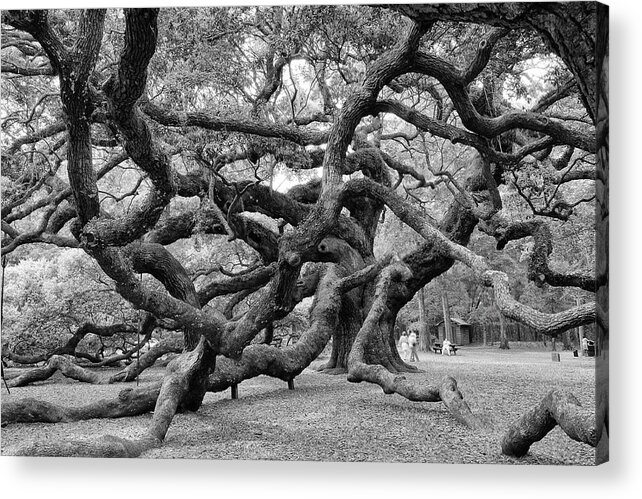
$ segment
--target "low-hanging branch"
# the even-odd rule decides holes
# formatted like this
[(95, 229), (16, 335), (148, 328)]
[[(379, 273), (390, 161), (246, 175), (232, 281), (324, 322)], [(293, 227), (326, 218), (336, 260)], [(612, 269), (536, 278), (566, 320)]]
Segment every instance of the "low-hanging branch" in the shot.
[(541, 220), (529, 220), (525, 221), (508, 222), (494, 226), (491, 233), (497, 241), (497, 249), (503, 249), (509, 241), (516, 240), (531, 236), (533, 237), (534, 245), (529, 257), (528, 272), (527, 277), (539, 287), (545, 283), (553, 286), (573, 286), (593, 293), (596, 289), (596, 281), (594, 276), (584, 273), (569, 273), (563, 274), (550, 269), (548, 261), (553, 249), (552, 235), (547, 224)]
[(184, 127), (193, 126), (215, 131), (241, 132), (259, 136), (285, 139), (300, 145), (318, 145), (326, 143), (328, 139), (328, 133), (305, 129), (299, 127), (265, 122), (251, 119), (241, 120), (229, 117), (223, 117), (201, 112), (176, 112), (156, 105), (148, 101), (141, 103), (141, 109), (144, 113), (155, 121), (166, 126)]
[(541, 334), (554, 335), (580, 325), (587, 324), (594, 321), (596, 317), (595, 303), (589, 303), (555, 314), (548, 314), (540, 312), (520, 303), (512, 297), (508, 282), (508, 277), (504, 272), (493, 270), (485, 259), (463, 246), (451, 241), (428, 221), (419, 208), (404, 200), (388, 189), (365, 178), (348, 181), (344, 186), (343, 196), (361, 195), (373, 197), (383, 202), (405, 223), (434, 245), (435, 249), (440, 253), (464, 264), (472, 270), (477, 280), (487, 286), (493, 287), (497, 304), (503, 315), (528, 325)]
[(6, 416), (11, 423), (25, 415), (25, 409), (29, 409), (34, 417), (46, 414), (50, 422), (67, 421), (86, 419), (89, 412), (95, 410), (104, 415), (106, 405), (110, 408), (116, 418), (128, 411), (138, 414), (154, 409), (152, 420), (144, 435), (136, 439), (124, 439), (108, 435), (88, 440), (66, 440), (53, 442), (43, 441), (24, 446), (18, 450), (17, 455), (40, 456), (109, 457), (138, 457), (144, 451), (158, 446), (163, 442), (170, 424), (176, 412), (191, 408), (183, 406), (185, 400), (193, 397), (196, 390), (195, 381), (202, 377), (202, 370), (208, 370), (213, 365), (212, 352), (203, 336), (195, 349), (178, 357), (168, 365), (167, 372), (161, 385), (128, 391), (124, 390), (116, 400), (102, 400), (100, 405), (94, 404), (76, 409), (62, 409), (52, 404), (39, 402), (32, 399), (23, 399), (6, 410), (3, 403), (2, 412), (3, 421)]
[[(314, 359), (327, 343), (332, 326), (338, 319), (337, 313), (341, 294), (374, 278), (390, 258), (384, 258), (379, 262), (351, 275), (340, 277), (337, 266), (332, 265), (326, 274), (323, 286), (330, 291), (322, 294), (318, 305), (313, 313), (313, 319), (308, 332), (303, 335), (297, 344), (282, 350), (264, 345), (258, 345), (270, 351), (269, 362), (256, 365), (252, 363), (257, 352), (254, 346), (247, 347), (240, 360), (236, 362), (220, 357), (218, 362), (223, 362), (210, 377), (209, 389), (216, 391), (224, 389), (230, 385), (260, 374), (270, 374), (285, 379), (292, 379)], [(66, 408), (32, 399), (22, 399), (2, 404), (2, 421), (7, 424), (18, 423), (44, 422), (49, 423), (74, 421), (100, 417), (116, 418), (146, 413), (152, 410), (160, 392), (160, 382), (139, 388), (123, 390), (115, 400), (101, 400), (94, 403), (76, 408)], [(110, 381), (131, 381), (136, 375), (137, 363), (132, 363), (127, 369), (113, 376)], [(70, 444), (76, 449), (91, 449), (91, 455), (104, 455), (96, 448), (103, 448), (95, 441), (91, 444), (77, 442)], [(42, 444), (36, 444), (36, 448), (21, 449), (26, 454), (31, 452), (53, 452), (52, 447), (45, 451)], [(67, 443), (53, 444), (61, 455), (68, 455), (66, 451), (59, 450)], [(161, 342), (149, 351), (162, 350), (165, 342)], [(140, 363), (145, 364), (143, 355)], [(175, 342), (176, 346), (180, 346), (180, 342)]]
[(143, 371), (153, 366), (160, 357), (169, 353), (178, 353), (182, 352), (184, 343), (182, 338), (178, 336), (173, 336), (160, 341), (150, 348), (135, 361), (130, 363), (126, 368), (113, 375), (109, 379), (109, 383), (120, 382), (127, 382), (132, 381), (138, 377)]
[(1, 406), (1, 417), (3, 424), (26, 423), (41, 422), (46, 423), (70, 422), (98, 418), (114, 418), (134, 416), (146, 413), (153, 409), (160, 390), (161, 382), (154, 385), (123, 389), (115, 399), (101, 399), (86, 405), (78, 407), (63, 407), (59, 405), (30, 398), (21, 398), (14, 401), (4, 402)]
[(305, 369), (322, 351), (328, 342), (339, 321), (342, 295), (374, 279), (390, 260), (391, 256), (386, 256), (378, 262), (346, 276), (344, 267), (336, 264), (329, 264), (318, 285), (314, 307), (311, 312), (309, 327), (301, 336), (295, 344), (281, 348), (266, 344), (253, 344), (246, 347), (238, 360), (221, 357), (217, 360), (217, 368), (210, 377), (209, 391), (220, 391), (249, 378), (264, 374), (282, 379), (286, 381), (291, 380)]
[(31, 369), (13, 378), (6, 380), (8, 388), (25, 386), (32, 383), (45, 380), (49, 378), (59, 371), (66, 377), (91, 384), (105, 384), (109, 383), (109, 379), (104, 374), (83, 368), (66, 356), (60, 355), (53, 355), (47, 361), (44, 366)]
[[(152, 366), (157, 359), (166, 353), (182, 351), (183, 343), (182, 339), (172, 338), (165, 339), (156, 344), (125, 369), (113, 375), (98, 372), (94, 369), (100, 367), (131, 358), (136, 353), (140, 351), (148, 342), (156, 325), (156, 319), (150, 314), (146, 314), (141, 326), (142, 339), (138, 341), (136, 346), (125, 353), (109, 357), (100, 361), (94, 358), (89, 359), (94, 364), (88, 365), (79, 365), (66, 356), (64, 349), (56, 349), (57, 353), (50, 355), (43, 366), (35, 368), (7, 379), (7, 383), (9, 387), (25, 386), (32, 383), (46, 380), (58, 372), (71, 379), (92, 384), (108, 384), (125, 381), (131, 381), (146, 369)], [(101, 328), (90, 324), (87, 329), (92, 329), (97, 334), (102, 330), (104, 336), (112, 336), (121, 330), (120, 324)], [(77, 333), (68, 344), (79, 341)], [(77, 357), (87, 358), (90, 356), (78, 354), (74, 351)], [(134, 332), (137, 330), (132, 328), (129, 332)], [(81, 338), (87, 333), (83, 333)], [(7, 356), (13, 360), (11, 356)]]
[(110, 337), (118, 333), (133, 333), (137, 332), (137, 328), (128, 324), (114, 324), (107, 326), (102, 326), (90, 323), (85, 323), (79, 327), (63, 346), (55, 348), (49, 352), (42, 353), (37, 355), (21, 355), (8, 351), (3, 351), (2, 355), (7, 358), (15, 362), (23, 364), (33, 364), (44, 361), (55, 355), (63, 355), (82, 356), (76, 349), (81, 340), (88, 334), (92, 334), (103, 337)]
[(418, 386), (410, 381), (403, 375), (394, 374), (381, 365), (371, 365), (364, 362), (365, 354), (368, 345), (377, 341), (377, 336), (381, 334), (379, 323), (386, 310), (386, 303), (388, 299), (388, 291), (393, 281), (403, 281), (408, 279), (411, 273), (410, 269), (401, 263), (394, 263), (382, 271), (376, 287), (375, 297), (367, 316), (353, 344), (348, 361), (348, 381), (357, 383), (364, 381), (379, 385), (387, 395), (396, 393), (412, 401), (425, 402), (435, 402), (442, 401), (454, 417), (463, 424), (471, 428), (482, 428), (482, 422), (473, 414), (458, 388), (456, 382), (452, 377), (446, 376), (438, 387), (430, 386)]

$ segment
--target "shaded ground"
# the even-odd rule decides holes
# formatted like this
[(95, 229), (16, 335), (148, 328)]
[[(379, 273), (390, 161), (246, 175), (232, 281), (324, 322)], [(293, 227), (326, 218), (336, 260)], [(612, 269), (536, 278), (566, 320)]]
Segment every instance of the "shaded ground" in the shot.
[[(496, 348), (465, 347), (453, 358), (421, 352), (419, 366), (427, 372), (405, 376), (420, 383), (435, 384), (445, 373), (454, 376), (472, 410), (492, 423), (494, 430), (485, 433), (471, 431), (455, 421), (440, 403), (426, 404), (413, 403), (398, 396), (387, 396), (376, 386), (346, 383), (345, 376), (330, 376), (307, 369), (295, 380), (296, 390), (290, 391), (284, 381), (261, 377), (241, 383), (238, 400), (231, 400), (229, 391), (206, 396), (203, 406), (197, 413), (178, 414), (171, 425), (163, 447), (146, 452), (143, 458), (189, 458), (265, 460), (422, 462), (467, 463), (556, 464), (592, 465), (594, 461), (594, 449), (571, 440), (558, 428), (532, 447), (528, 456), (519, 460), (500, 455), (499, 441), (506, 427), (526, 410), (539, 402), (550, 388), (569, 390), (587, 407), (594, 407), (594, 358), (573, 358), (571, 352), (561, 352), (562, 362), (552, 362), (550, 352), (515, 348), (504, 352)], [(130, 437), (141, 435), (152, 417), (147, 416), (114, 420), (94, 420), (63, 424), (16, 424), (2, 429), (1, 454), (10, 456), (20, 444), (39, 439), (85, 438), (105, 434)], [(86, 385), (57, 377), (32, 387), (14, 388), (9, 396), (3, 388), (2, 402), (21, 397), (32, 397), (70, 405), (80, 405), (99, 398), (114, 396), (124, 388), (123, 384), (104, 386)], [(156, 369), (143, 374), (140, 384), (162, 378), (162, 369)]]

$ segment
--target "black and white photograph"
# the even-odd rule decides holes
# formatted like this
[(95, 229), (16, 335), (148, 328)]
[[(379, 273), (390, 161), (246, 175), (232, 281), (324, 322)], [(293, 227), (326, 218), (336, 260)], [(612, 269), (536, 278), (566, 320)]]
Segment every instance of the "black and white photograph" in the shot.
[[(267, 462), (366, 463), (589, 467), (609, 462), (609, 7), (601, 2), (224, 5), (60, 8), (2, 10), (1, 95), (2, 335), (1, 458), (107, 458)], [(636, 339), (620, 337), (619, 348), (638, 348)]]

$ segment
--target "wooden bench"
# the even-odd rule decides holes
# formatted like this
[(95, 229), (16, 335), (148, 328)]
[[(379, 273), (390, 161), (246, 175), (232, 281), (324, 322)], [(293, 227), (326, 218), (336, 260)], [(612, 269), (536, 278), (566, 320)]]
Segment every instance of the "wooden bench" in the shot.
[[(442, 352), (442, 346), (443, 345), (435, 343), (432, 348), (434, 352), (438, 354)], [(454, 355), (456, 355), (456, 351), (460, 348), (457, 345), (451, 344), (451, 348)]]

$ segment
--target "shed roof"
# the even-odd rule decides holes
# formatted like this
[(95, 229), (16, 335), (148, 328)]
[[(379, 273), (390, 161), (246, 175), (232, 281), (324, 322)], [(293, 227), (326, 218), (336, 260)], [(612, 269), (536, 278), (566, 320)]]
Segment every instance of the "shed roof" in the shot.
[[(451, 322), (458, 324), (456, 325), (465, 326), (470, 326), (470, 324), (463, 320), (458, 318), (452, 317), (450, 318)], [(444, 323), (444, 321), (442, 321), (437, 324), (440, 325)]]

